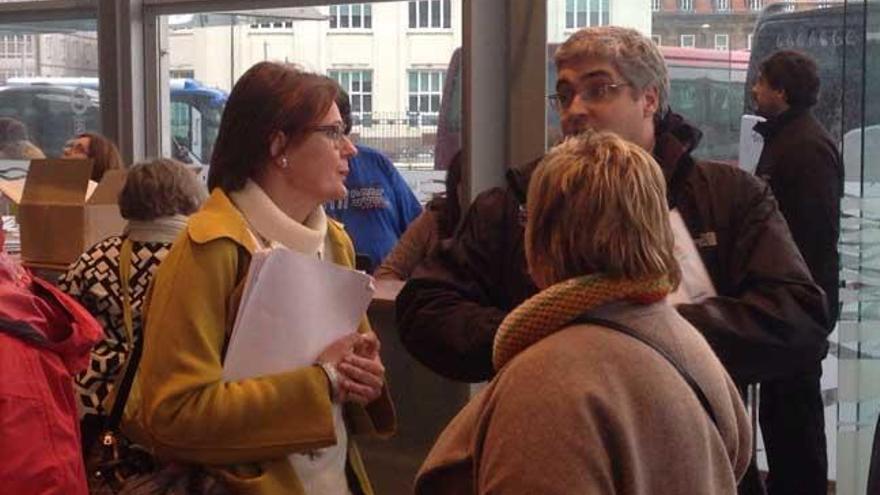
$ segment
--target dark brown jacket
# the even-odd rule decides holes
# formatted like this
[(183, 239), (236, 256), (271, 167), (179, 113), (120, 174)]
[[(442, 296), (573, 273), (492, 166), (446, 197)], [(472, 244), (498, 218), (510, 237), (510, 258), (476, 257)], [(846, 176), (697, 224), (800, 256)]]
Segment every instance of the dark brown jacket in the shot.
[[(732, 166), (695, 161), (690, 154), (700, 140), (700, 132), (671, 111), (659, 124), (654, 155), (666, 175), (670, 207), (677, 207), (691, 233), (719, 295), (701, 303), (679, 306), (680, 313), (702, 332), (738, 385), (793, 374), (820, 361), (827, 351), (828, 316), (822, 292), (812, 280), (767, 184)], [(481, 381), (492, 377), (491, 351), (495, 332), (504, 315), (537, 290), (526, 272), (523, 241), (524, 199), (533, 164), (509, 174), (508, 188), (496, 188), (480, 194), (468, 210), (456, 235), (418, 269), (397, 298), (397, 323), (403, 344), (421, 362), (442, 376), (465, 381)]]
[(840, 201), (843, 194), (843, 165), (837, 149), (829, 134), (807, 109), (792, 109), (776, 118), (756, 125), (754, 129), (763, 135), (765, 143), (756, 170), (757, 175), (768, 182), (779, 204), (779, 209), (787, 221), (793, 237), (814, 279), (824, 289), (832, 318), (828, 332), (832, 329), (838, 315), (839, 256), (837, 246), (840, 228)]

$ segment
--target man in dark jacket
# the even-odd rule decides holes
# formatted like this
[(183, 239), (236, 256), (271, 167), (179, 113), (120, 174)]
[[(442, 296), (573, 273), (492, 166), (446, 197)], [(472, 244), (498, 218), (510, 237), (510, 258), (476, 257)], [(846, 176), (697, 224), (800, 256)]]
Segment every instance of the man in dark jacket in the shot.
[[(718, 295), (697, 303), (678, 305), (679, 312), (701, 331), (738, 384), (743, 385), (808, 370), (826, 353), (827, 313), (822, 292), (812, 280), (767, 185), (735, 167), (694, 161), (690, 154), (699, 142), (701, 133), (667, 108), (668, 76), (664, 60), (653, 42), (635, 31), (615, 26), (583, 29), (568, 39), (554, 55), (558, 73), (556, 96), (564, 134), (573, 135), (589, 128), (613, 131), (653, 152), (667, 179), (669, 206), (678, 209), (698, 248)], [(456, 380), (481, 381), (493, 375), (491, 355), (495, 332), (506, 313), (537, 291), (526, 271), (523, 243), (524, 205), (529, 175), (535, 163), (510, 172), (507, 189), (496, 188), (480, 194), (468, 211), (455, 237), (416, 271), (397, 299), (398, 326), (403, 343), (416, 358), (438, 373)], [(759, 487), (743, 493), (756, 493)]]
[[(838, 151), (831, 137), (809, 110), (817, 101), (820, 83), (815, 62), (806, 55), (792, 51), (780, 51), (771, 55), (761, 63), (759, 76), (752, 90), (758, 113), (768, 119), (753, 128), (764, 137), (764, 146), (755, 173), (768, 182), (813, 277), (826, 293), (831, 319), (826, 331), (831, 331), (838, 315), (839, 257), (837, 247), (839, 233), (840, 199), (843, 192), (843, 168)], [(827, 457), (820, 380), (822, 372), (821, 363), (791, 376), (761, 382), (760, 417), (770, 470), (767, 480), (768, 493), (772, 495), (791, 494), (806, 495), (827, 493)]]

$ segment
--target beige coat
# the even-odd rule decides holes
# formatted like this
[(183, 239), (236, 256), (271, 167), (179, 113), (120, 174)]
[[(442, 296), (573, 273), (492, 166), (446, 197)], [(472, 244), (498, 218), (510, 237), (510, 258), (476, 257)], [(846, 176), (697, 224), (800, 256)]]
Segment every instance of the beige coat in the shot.
[(584, 324), (563, 329), (533, 344), (504, 367), (484, 391), (472, 400), (443, 432), (417, 475), (416, 492), (420, 494), (635, 494), (656, 495), (735, 494), (737, 481), (744, 474), (751, 456), (751, 431), (748, 416), (735, 386), (701, 335), (664, 302), (644, 307), (618, 303), (593, 313), (651, 333), (695, 378), (709, 400), (720, 425), (716, 428), (692, 391), (671, 365), (652, 348), (615, 330)]

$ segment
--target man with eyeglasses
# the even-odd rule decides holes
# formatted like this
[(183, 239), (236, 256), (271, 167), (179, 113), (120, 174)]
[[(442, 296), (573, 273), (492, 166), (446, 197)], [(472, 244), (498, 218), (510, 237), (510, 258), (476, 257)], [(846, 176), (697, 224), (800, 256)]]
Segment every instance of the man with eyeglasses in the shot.
[[(583, 29), (572, 35), (554, 55), (557, 72), (556, 93), (550, 97), (560, 114), (563, 134), (569, 137), (588, 129), (612, 131), (652, 152), (666, 177), (669, 206), (679, 211), (718, 294), (700, 302), (677, 305), (679, 312), (704, 335), (740, 388), (762, 380), (795, 374), (821, 360), (828, 346), (825, 338), (828, 315), (821, 289), (814, 283), (767, 184), (732, 166), (695, 160), (691, 155), (702, 133), (668, 107), (669, 81), (665, 62), (654, 42), (634, 30), (607, 26)], [(507, 188), (495, 188), (477, 196), (453, 240), (418, 268), (397, 299), (398, 326), (402, 342), (414, 356), (437, 373), (456, 380), (479, 382), (494, 375), (491, 357), (495, 331), (507, 312), (537, 291), (527, 272), (523, 248), (524, 206), (529, 177), (537, 162), (509, 170)], [(764, 493), (754, 467), (740, 485), (740, 493)]]

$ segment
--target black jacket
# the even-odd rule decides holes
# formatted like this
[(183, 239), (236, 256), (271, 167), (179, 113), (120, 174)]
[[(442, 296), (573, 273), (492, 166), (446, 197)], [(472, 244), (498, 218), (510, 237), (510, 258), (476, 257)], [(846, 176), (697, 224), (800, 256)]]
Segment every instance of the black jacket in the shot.
[(756, 125), (754, 129), (764, 137), (765, 143), (755, 173), (768, 182), (779, 204), (779, 209), (787, 221), (793, 237), (815, 280), (825, 292), (831, 314), (830, 331), (839, 313), (839, 257), (837, 246), (840, 228), (840, 202), (843, 192), (843, 165), (837, 149), (829, 134), (807, 109), (792, 109), (775, 118)]
[[(654, 155), (663, 168), (667, 181), (670, 207), (678, 207), (699, 248), (719, 296), (698, 304), (678, 306), (681, 314), (703, 333), (736, 381), (741, 384), (792, 374), (821, 360), (827, 350), (825, 335), (828, 319), (822, 292), (813, 282), (767, 185), (750, 175), (728, 165), (695, 162), (689, 155), (700, 139), (700, 132), (671, 111), (658, 126)], [(527, 183), (536, 162), (508, 174), (508, 188), (496, 188), (480, 194), (467, 212), (455, 236), (418, 268), (397, 299), (397, 324), (403, 344), (417, 359), (439, 374), (456, 380), (481, 381), (493, 376), (491, 354), (495, 331), (506, 314), (537, 290), (527, 274), (523, 242), (524, 202)]]

